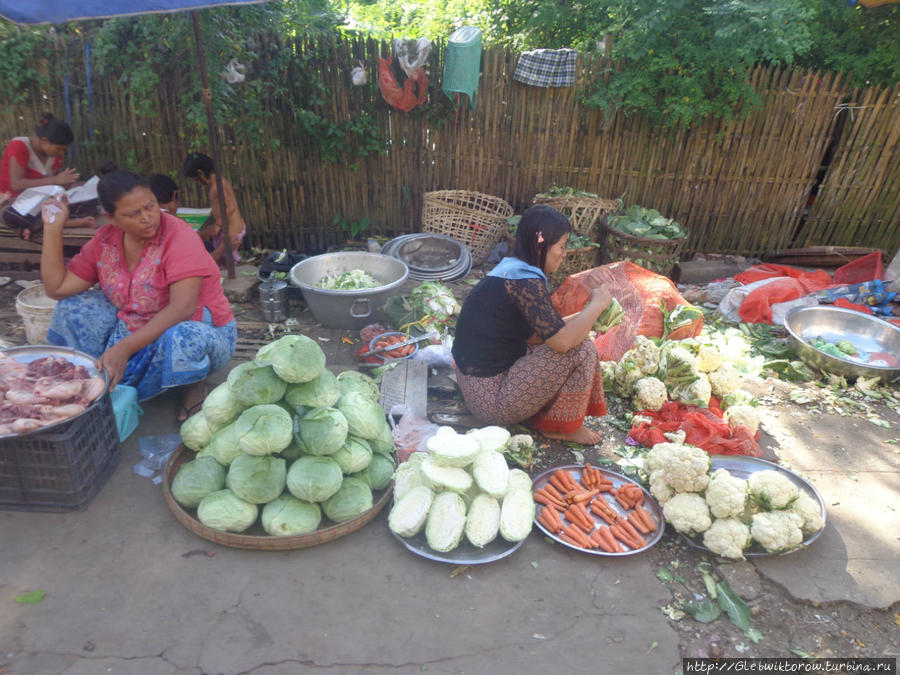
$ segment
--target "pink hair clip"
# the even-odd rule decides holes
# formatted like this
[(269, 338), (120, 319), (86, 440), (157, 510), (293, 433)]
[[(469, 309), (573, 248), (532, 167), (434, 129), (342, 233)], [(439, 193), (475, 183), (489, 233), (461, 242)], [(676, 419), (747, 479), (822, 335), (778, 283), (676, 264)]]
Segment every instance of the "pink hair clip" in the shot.
[(538, 231), (537, 234), (537, 242), (540, 243), (544, 243), (544, 239), (542, 233), (542, 231)]

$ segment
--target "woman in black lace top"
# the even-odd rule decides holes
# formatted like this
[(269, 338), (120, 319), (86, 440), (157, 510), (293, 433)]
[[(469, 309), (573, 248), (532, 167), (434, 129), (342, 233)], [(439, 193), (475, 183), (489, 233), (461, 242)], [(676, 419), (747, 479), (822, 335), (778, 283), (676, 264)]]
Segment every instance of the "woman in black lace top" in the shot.
[(571, 225), (563, 214), (545, 205), (534, 205), (526, 211), (519, 223), (513, 257), (506, 257), (470, 292), (463, 305), (456, 327), (453, 354), (457, 369), (457, 379), (467, 405), (477, 419), (486, 424), (506, 425), (526, 421), (546, 437), (591, 445), (601, 441), (601, 434), (583, 426), (585, 415), (606, 415), (598, 353), (588, 334), (596, 320), (612, 300), (609, 292), (601, 288), (592, 289), (588, 303), (580, 313), (564, 318), (553, 306), (547, 286), (547, 276), (557, 270), (563, 259)]

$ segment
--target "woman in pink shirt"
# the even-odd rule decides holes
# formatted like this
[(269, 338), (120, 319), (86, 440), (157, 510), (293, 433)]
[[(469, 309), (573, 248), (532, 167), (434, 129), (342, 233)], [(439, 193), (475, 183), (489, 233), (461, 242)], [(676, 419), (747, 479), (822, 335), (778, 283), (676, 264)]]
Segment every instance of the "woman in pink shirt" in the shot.
[[(48, 338), (49, 343), (71, 347), (95, 356), (110, 375), (112, 387), (119, 382), (137, 387), (139, 400), (147, 400), (168, 389), (181, 388), (181, 407), (177, 419), (183, 420), (198, 409), (206, 395), (205, 378), (210, 373), (226, 365), (234, 353), (237, 334), (233, 314), (222, 289), (219, 269), (190, 225), (161, 210), (146, 180), (133, 172), (117, 170), (103, 176), (98, 186), (99, 201), (113, 222), (100, 228), (68, 265), (64, 266), (62, 232), (69, 214), (66, 203), (56, 200), (43, 206), (44, 233), (41, 260), (41, 275), (47, 295), (60, 300), (52, 317)], [(89, 290), (97, 282), (101, 288)]]

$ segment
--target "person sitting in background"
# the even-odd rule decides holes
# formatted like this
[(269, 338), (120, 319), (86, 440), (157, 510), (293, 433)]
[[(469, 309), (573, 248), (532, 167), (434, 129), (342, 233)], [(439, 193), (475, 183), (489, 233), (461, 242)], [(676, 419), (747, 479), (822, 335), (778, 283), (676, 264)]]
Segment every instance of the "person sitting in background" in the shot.
[(119, 382), (136, 387), (139, 400), (147, 400), (168, 389), (181, 388), (179, 422), (198, 410), (206, 394), (205, 377), (228, 363), (235, 350), (237, 334), (233, 313), (222, 289), (220, 271), (189, 224), (161, 210), (146, 180), (132, 171), (116, 170), (101, 177), (97, 194), (112, 223), (101, 227), (71, 260), (64, 266), (62, 234), (69, 213), (65, 199), (54, 199), (43, 206), (44, 233), (41, 257), (41, 276), (47, 295), (58, 300), (46, 339), (51, 344), (73, 347), (99, 359), (99, 366), (109, 372), (111, 388)]
[[(37, 123), (34, 135), (13, 138), (7, 145), (0, 159), (0, 193), (8, 193), (12, 201), (28, 188), (53, 185), (69, 188), (77, 183), (79, 175), (75, 169), (63, 167), (63, 158), (65, 151), (75, 138), (68, 124), (47, 112)], [(23, 239), (28, 240), (40, 230), (40, 216), (21, 215), (10, 206), (2, 212), (2, 222), (15, 231)], [(74, 214), (66, 227), (95, 227), (95, 219), (89, 212), (96, 207), (92, 202), (83, 213)]]
[(148, 179), (151, 191), (153, 192), (161, 209), (175, 216), (179, 206), (178, 197), (178, 186), (172, 178), (163, 174), (151, 174)]
[(224, 237), (229, 235), (234, 263), (241, 262), (237, 250), (246, 233), (246, 226), (237, 204), (231, 184), (223, 177), (222, 182), (226, 212), (225, 219), (221, 215), (216, 182), (216, 176), (211, 158), (201, 153), (190, 153), (185, 160), (183, 170), (185, 176), (194, 180), (208, 188), (212, 212), (210, 218), (197, 233), (207, 242), (207, 249), (219, 265), (224, 263)]
[(556, 271), (563, 260), (571, 226), (566, 216), (546, 205), (534, 205), (527, 210), (519, 223), (512, 257), (505, 258), (473, 288), (463, 304), (456, 326), (452, 351), (457, 371), (457, 380), (468, 409), (482, 424), (503, 426), (526, 421), (546, 437), (588, 445), (599, 443), (603, 435), (584, 426), (585, 415), (599, 416), (606, 413), (599, 354), (588, 334), (596, 320), (611, 302), (611, 296), (605, 288), (592, 288), (588, 304), (577, 314), (563, 318), (553, 305), (547, 286), (547, 276)]

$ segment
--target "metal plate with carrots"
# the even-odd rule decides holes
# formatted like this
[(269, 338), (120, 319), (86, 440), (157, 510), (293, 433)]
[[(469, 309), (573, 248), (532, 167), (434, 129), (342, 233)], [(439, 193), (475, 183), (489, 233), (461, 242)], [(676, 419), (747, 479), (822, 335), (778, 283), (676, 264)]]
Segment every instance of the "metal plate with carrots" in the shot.
[(556, 542), (575, 550), (593, 555), (616, 557), (638, 554), (652, 547), (661, 539), (664, 529), (662, 510), (657, 502), (642, 486), (623, 475), (587, 464), (556, 467), (537, 476), (533, 482), (533, 493), (537, 507), (535, 525)]

